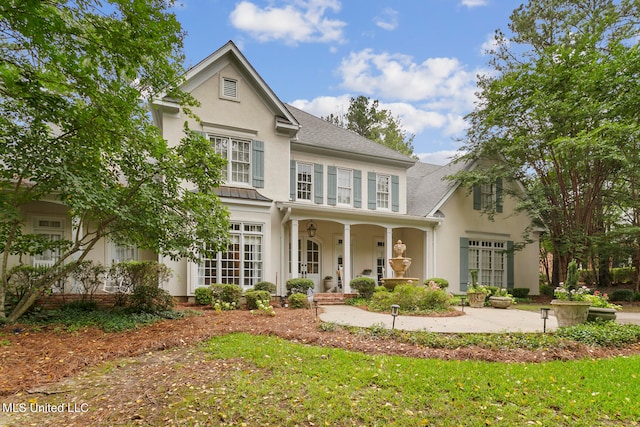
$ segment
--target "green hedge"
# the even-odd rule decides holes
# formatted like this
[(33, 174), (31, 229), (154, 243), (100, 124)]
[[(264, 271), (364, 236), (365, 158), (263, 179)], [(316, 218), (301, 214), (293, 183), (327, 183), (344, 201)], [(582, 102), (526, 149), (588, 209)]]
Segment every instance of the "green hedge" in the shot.
[(231, 284), (214, 284), (210, 286), (212, 293), (212, 302), (219, 301), (223, 303), (235, 304), (235, 307), (239, 307), (242, 294), (242, 289), (239, 285)]
[(262, 301), (263, 305), (269, 305), (271, 298), (271, 293), (265, 290), (254, 290), (245, 292), (244, 297), (245, 295), (246, 308), (249, 310), (253, 310), (258, 309), (258, 301)]
[(301, 308), (309, 308), (309, 302), (307, 298), (307, 295), (302, 293), (293, 293), (288, 297), (289, 307), (292, 308), (296, 309)]
[(315, 283), (311, 279), (303, 278), (293, 278), (286, 281), (287, 294), (290, 295), (298, 293), (305, 294), (306, 299), (306, 294), (309, 289), (313, 289)]
[(434, 277), (435, 278), (430, 278), (425, 280), (423, 283), (425, 286), (429, 286), (430, 282), (434, 282), (436, 285), (442, 289), (446, 289), (449, 285), (449, 283), (446, 279)]
[(366, 299), (370, 299), (372, 296), (376, 287), (376, 281), (369, 277), (358, 277), (350, 280), (350, 288), (357, 290), (360, 296)]

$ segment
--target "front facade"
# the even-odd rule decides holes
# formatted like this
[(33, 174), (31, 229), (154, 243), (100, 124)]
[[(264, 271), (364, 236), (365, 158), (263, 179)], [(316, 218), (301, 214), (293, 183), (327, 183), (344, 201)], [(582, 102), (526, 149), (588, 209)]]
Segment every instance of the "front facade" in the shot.
[[(233, 43), (229, 42), (188, 72), (183, 88), (201, 102), (194, 111), (199, 121), (185, 115), (171, 99), (157, 99), (152, 106), (153, 119), (167, 141), (174, 145), (182, 138), (184, 122), (210, 140), (217, 152), (228, 160), (225, 184), (218, 189), (219, 196), (230, 212), (231, 242), (228, 250), (202, 262), (174, 261), (124, 247), (116, 247), (107, 242), (88, 258), (107, 264), (121, 258), (158, 259), (174, 270), (174, 277), (164, 286), (173, 296), (192, 297), (197, 287), (215, 283), (235, 283), (246, 289), (263, 280), (277, 284), (279, 296), (286, 293), (285, 283), (289, 278), (306, 277), (314, 280), (316, 292), (349, 292), (350, 279), (362, 275), (378, 279), (394, 276), (388, 267), (394, 243), (401, 239), (407, 246), (406, 256), (413, 259), (406, 276), (419, 278), (442, 277), (450, 282), (449, 290), (455, 293), (465, 291), (470, 269), (478, 270), (482, 283), (508, 287), (526, 287), (537, 293), (538, 261), (537, 236), (531, 236), (534, 243), (515, 253), (508, 251), (531, 222), (525, 215), (513, 215), (514, 202), (506, 197), (502, 204), (502, 212), (491, 222), (474, 207), (474, 195), (488, 203), (496, 189), (487, 188), (473, 195), (441, 178), (461, 166), (426, 165), (281, 102)], [(61, 218), (70, 236), (71, 226), (64, 212), (52, 212), (50, 218)], [(36, 219), (53, 205), (29, 213)]]

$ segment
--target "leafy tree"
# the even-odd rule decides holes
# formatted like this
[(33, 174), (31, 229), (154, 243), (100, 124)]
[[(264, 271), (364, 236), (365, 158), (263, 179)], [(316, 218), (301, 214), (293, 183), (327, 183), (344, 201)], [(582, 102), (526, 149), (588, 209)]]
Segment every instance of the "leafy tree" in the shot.
[(356, 98), (351, 97), (348, 112), (345, 114), (331, 114), (323, 119), (343, 128), (353, 131), (360, 135), (408, 156), (413, 156), (413, 140), (415, 135), (407, 136), (404, 130), (402, 130), (399, 117), (394, 118), (389, 110), (381, 109), (378, 100), (371, 101), (369, 97), (359, 96)]
[[(195, 257), (203, 241), (212, 252), (224, 246), (229, 217), (213, 191), (221, 179), (220, 171), (223, 161), (214, 153), (210, 143), (185, 127), (185, 136), (177, 146), (170, 148), (150, 119), (147, 101), (160, 92), (183, 103), (186, 112), (195, 101), (175, 88), (182, 73), (182, 31), (166, 1), (112, 0), (106, 3), (98, 0), (60, 1), (27, 1), (7, 0), (0, 5), (0, 177), (0, 317), (5, 317), (4, 298), (9, 278), (8, 269), (12, 258), (38, 254), (46, 250), (57, 251), (57, 262), (38, 280), (37, 291), (23, 297), (7, 319), (14, 322), (39, 296), (76, 264), (66, 263), (72, 256), (81, 262), (94, 245), (106, 236), (173, 257)], [(73, 238), (54, 242), (26, 231), (26, 211), (40, 200), (63, 206), (73, 224)]]
[(597, 241), (606, 230), (604, 195), (627, 164), (626, 151), (637, 149), (631, 143), (638, 136), (638, 62), (640, 58), (637, 44), (639, 11), (637, 1), (589, 0), (531, 0), (511, 13), (509, 26), (512, 36), (496, 31), (497, 47), (491, 53), (490, 64), (495, 71), (478, 79), (480, 101), (468, 118), (470, 125), (460, 159), (486, 162), (491, 167), (458, 173), (456, 178), (467, 184), (475, 184), (501, 177), (523, 182), (526, 189), (521, 205), (542, 220), (548, 231), (554, 257), (553, 282), (557, 284), (571, 259), (582, 261), (597, 248)]

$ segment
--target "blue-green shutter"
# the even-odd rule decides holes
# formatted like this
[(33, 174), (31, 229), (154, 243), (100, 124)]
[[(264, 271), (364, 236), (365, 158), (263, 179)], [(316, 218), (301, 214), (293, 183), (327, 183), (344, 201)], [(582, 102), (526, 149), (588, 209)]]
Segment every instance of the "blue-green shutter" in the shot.
[(399, 190), (399, 176), (395, 175), (391, 175), (391, 191), (392, 207), (392, 211), (394, 212), (398, 212), (399, 210), (399, 195), (400, 197)]
[(481, 187), (478, 185), (474, 185), (473, 188), (473, 209), (476, 210), (481, 210)]
[(377, 176), (375, 172), (368, 172), (368, 185), (367, 183), (368, 191), (368, 209), (375, 210), (377, 206), (377, 202), (376, 198), (377, 194)]
[(469, 254), (469, 239), (461, 236), (460, 241), (460, 263), (459, 267), (460, 277), (460, 291), (466, 291), (467, 289), (469, 278), (468, 258)]
[(327, 197), (327, 204), (334, 206), (337, 204), (337, 170), (336, 166), (328, 166), (327, 171), (327, 184), (328, 188)]
[(514, 278), (515, 274), (514, 267), (514, 241), (507, 241), (507, 289), (514, 289)]
[(503, 182), (501, 178), (497, 178), (495, 187), (496, 189), (496, 211), (499, 213), (503, 212)]
[(295, 160), (291, 160), (290, 163), (290, 200), (295, 201), (297, 198), (297, 163)]
[(324, 200), (323, 187), (323, 164), (314, 164), (314, 199), (316, 204), (322, 204)]
[(252, 143), (252, 176), (253, 186), (257, 188), (264, 188), (264, 142), (255, 140)]
[(353, 183), (354, 189), (353, 187), (354, 197), (354, 208), (361, 208), (362, 204), (362, 170), (353, 170)]

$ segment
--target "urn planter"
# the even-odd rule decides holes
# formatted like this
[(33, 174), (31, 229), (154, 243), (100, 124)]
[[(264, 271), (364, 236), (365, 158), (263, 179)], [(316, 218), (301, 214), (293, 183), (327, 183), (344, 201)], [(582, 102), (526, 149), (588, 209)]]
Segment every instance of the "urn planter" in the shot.
[(572, 326), (578, 325), (586, 322), (590, 306), (590, 302), (586, 301), (561, 300), (555, 299), (550, 302), (559, 327)]
[(467, 295), (469, 302), (469, 306), (475, 308), (480, 308), (484, 307), (484, 305), (487, 294), (482, 292), (473, 292), (471, 293), (467, 293)]
[(512, 299), (511, 297), (507, 297), (491, 296), (489, 299), (491, 306), (495, 308), (504, 309), (508, 308), (512, 303)]
[(616, 309), (612, 308), (594, 307), (589, 307), (587, 318), (587, 321), (594, 322), (600, 320), (606, 321), (607, 320), (611, 320), (616, 321)]

